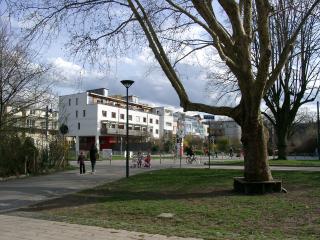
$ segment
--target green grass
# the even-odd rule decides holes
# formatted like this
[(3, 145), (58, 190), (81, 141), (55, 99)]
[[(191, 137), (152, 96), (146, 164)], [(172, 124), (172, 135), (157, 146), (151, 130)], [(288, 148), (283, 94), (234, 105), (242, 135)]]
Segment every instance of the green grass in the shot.
[[(320, 167), (320, 161), (318, 160), (269, 160), (269, 164), (272, 166), (293, 166), (312, 167)], [(220, 165), (226, 165), (243, 166), (243, 160), (210, 160), (211, 164)]]
[[(39, 204), (30, 209), (37, 217), (74, 223), (168, 235), (175, 235), (185, 237), (197, 237), (207, 239), (285, 239), (289, 238), (308, 239), (320, 239), (320, 173), (312, 172), (274, 172), (274, 178), (283, 180), (288, 193), (248, 196), (232, 193), (232, 177), (242, 175), (241, 171), (231, 170), (185, 169), (169, 169), (144, 173), (91, 189), (72, 195)], [(157, 217), (160, 213), (173, 213), (175, 217), (166, 219)]]

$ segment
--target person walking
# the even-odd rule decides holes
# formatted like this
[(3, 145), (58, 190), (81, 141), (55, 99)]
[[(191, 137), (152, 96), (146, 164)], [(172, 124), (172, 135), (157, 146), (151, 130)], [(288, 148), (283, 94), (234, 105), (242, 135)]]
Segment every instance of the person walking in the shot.
[(95, 144), (92, 144), (90, 151), (90, 160), (91, 162), (92, 174), (96, 173), (95, 172), (95, 166), (97, 157), (98, 151)]
[(84, 152), (80, 152), (80, 155), (78, 157), (78, 163), (80, 166), (80, 174), (85, 174), (85, 157), (83, 153)]

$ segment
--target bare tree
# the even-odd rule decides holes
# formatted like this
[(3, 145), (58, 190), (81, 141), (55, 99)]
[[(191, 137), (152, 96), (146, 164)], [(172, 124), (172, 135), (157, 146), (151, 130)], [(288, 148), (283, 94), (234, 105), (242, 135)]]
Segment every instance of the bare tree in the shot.
[[(278, 76), (277, 80), (272, 86), (264, 97), (265, 103), (270, 111), (263, 112), (273, 125), (276, 131), (278, 154), (278, 159), (287, 159), (287, 142), (295, 124), (296, 115), (300, 107), (305, 104), (314, 101), (318, 94), (320, 82), (320, 42), (319, 11), (317, 15), (311, 15), (297, 33), (297, 39), (290, 51), (288, 56), (288, 60)], [(312, 3), (312, 1), (301, 1), (292, 0), (288, 1), (279, 1), (275, 8), (276, 12), (270, 22), (272, 47), (271, 68), (274, 72), (283, 49), (289, 39), (299, 23), (299, 20), (303, 17), (304, 13)]]
[[(320, 0), (315, 0), (305, 12), (283, 46), (274, 67), (270, 69), (272, 54), (269, 19), (270, 15), (273, 11), (270, 1), (264, 0), (220, 0), (216, 1), (206, 0), (184, 0), (180, 1), (160, 0), (104, 0), (69, 0), (61, 1), (47, 0), (45, 1), (30, 2), (20, 1), (16, 2), (15, 8), (23, 10), (21, 14), (33, 24), (30, 34), (58, 31), (62, 26), (68, 27), (71, 37), (70, 43), (75, 53), (87, 54), (93, 56), (101, 50), (107, 53), (114, 51), (120, 47), (125, 50), (131, 45), (139, 43), (143, 47), (143, 41), (147, 40), (148, 45), (179, 97), (181, 106), (187, 111), (199, 111), (219, 115), (224, 115), (232, 118), (242, 127), (242, 141), (245, 153), (244, 176), (247, 181), (267, 181), (273, 179), (268, 165), (267, 142), (267, 132), (263, 124), (260, 109), (261, 100), (277, 79), (291, 52), (292, 46), (304, 24), (319, 4)], [(226, 106), (215, 106), (191, 101), (183, 84), (178, 65), (196, 52), (202, 50), (212, 54), (217, 53), (221, 59), (235, 77), (241, 93), (240, 100), (236, 107)], [(252, 44), (254, 35), (258, 37), (259, 47), (258, 64), (256, 68), (252, 65)], [(217, 17), (217, 6), (221, 7), (228, 22), (228, 26)], [(192, 33), (195, 28), (200, 29), (201, 33), (196, 36)], [(253, 24), (253, 11), (256, 17), (256, 25)]]
[[(13, 33), (8, 31), (3, 25), (0, 29), (0, 138), (4, 132), (12, 127), (17, 120), (15, 116), (19, 113), (20, 115), (18, 120), (23, 121), (23, 112), (32, 105), (39, 104), (43, 101), (48, 99), (49, 89), (48, 79), (47, 78), (44, 84), (43, 78), (48, 69), (49, 68), (35, 63), (31, 61), (36, 56), (32, 54), (28, 44), (23, 41), (17, 41), (13, 37)], [(12, 42), (18, 42), (16, 44)]]

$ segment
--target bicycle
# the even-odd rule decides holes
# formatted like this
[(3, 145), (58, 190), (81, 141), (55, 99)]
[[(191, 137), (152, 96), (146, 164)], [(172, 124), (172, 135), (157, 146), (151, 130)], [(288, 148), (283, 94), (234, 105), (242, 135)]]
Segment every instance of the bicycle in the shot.
[(194, 155), (190, 156), (187, 156), (186, 159), (186, 163), (188, 164), (192, 164), (193, 162), (197, 162), (197, 157)]

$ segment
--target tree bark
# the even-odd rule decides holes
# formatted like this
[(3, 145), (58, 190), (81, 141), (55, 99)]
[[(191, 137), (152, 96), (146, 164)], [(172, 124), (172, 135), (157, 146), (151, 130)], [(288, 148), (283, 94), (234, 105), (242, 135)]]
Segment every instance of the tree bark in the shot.
[(256, 119), (247, 119), (241, 127), (242, 129), (242, 141), (244, 149), (244, 176), (246, 181), (268, 181), (273, 180), (270, 169), (268, 163), (268, 158), (267, 143), (268, 135), (267, 130), (264, 126), (262, 120)]
[(278, 159), (281, 159), (286, 160), (287, 158), (287, 130), (285, 129), (278, 129), (277, 132), (277, 141), (278, 155)]

